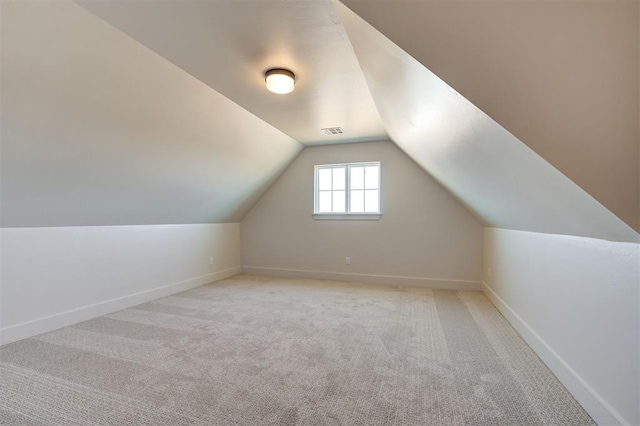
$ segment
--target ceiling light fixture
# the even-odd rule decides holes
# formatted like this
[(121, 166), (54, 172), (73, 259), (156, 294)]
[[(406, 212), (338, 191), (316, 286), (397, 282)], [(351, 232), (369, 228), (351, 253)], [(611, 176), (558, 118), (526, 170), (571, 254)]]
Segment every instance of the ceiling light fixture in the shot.
[(268, 90), (274, 93), (281, 94), (286, 94), (293, 91), (295, 82), (295, 75), (291, 70), (275, 68), (277, 69), (271, 69), (265, 72), (265, 81)]

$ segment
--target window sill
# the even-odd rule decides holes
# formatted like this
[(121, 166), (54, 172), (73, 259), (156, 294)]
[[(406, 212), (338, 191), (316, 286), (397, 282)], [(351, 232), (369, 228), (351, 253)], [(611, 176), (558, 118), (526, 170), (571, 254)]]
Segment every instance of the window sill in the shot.
[(382, 213), (313, 213), (312, 216), (314, 220), (380, 220)]

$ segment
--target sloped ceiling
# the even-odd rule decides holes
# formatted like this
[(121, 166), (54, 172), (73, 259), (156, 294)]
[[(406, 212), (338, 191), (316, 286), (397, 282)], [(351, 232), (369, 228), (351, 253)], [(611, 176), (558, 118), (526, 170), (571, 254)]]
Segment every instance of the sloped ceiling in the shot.
[(196, 223), (239, 221), (254, 202), (302, 148), (298, 142), (250, 113), (73, 2), (2, 2), (2, 195), (2, 227), (40, 226)]
[[(56, 226), (219, 222), (238, 221), (303, 147), (291, 135), (308, 144), (390, 138), (489, 226), (540, 232), (586, 236), (622, 241), (638, 241), (638, 234), (584, 191), (422, 65), (343, 5), (322, 0), (273, 2), (91, 2), (79, 4), (67, 2), (2, 2), (2, 226)], [(265, 92), (261, 73), (270, 66), (289, 66), (299, 73), (298, 86), (290, 98)], [(318, 127), (345, 125), (345, 138), (329, 140), (316, 137)]]
[[(253, 0), (231, 1), (131, 1), (87, 0), (78, 3), (177, 65), (214, 89), (305, 145), (388, 139), (386, 135), (344, 29), (330, 0), (296, 1), (271, 1)], [(263, 72), (275, 67), (289, 68), (297, 74), (296, 89), (287, 96), (273, 94), (265, 90)], [(341, 135), (326, 135), (320, 129), (328, 127), (342, 127), (345, 133)]]
[(438, 180), (489, 226), (528, 231), (593, 237), (619, 241), (640, 241), (636, 232), (579, 187), (434, 74), (342, 4), (336, 3), (338, 11), (349, 36), (384, 124), (392, 139), (411, 157)]
[(404, 1), (382, 0), (343, 0), (344, 4), (503, 126), (631, 226), (640, 232), (640, 151), (638, 78), (639, 74), (639, 4), (637, 0), (580, 1), (568, 0), (541, 1), (537, 0), (452, 0)]

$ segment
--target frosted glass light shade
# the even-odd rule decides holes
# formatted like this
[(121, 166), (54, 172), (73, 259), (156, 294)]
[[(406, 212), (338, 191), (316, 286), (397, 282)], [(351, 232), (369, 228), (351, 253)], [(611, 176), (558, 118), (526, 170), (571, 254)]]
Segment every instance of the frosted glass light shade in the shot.
[(281, 94), (286, 94), (292, 92), (294, 88), (295, 81), (295, 77), (294, 73), (288, 70), (282, 69), (271, 69), (265, 73), (265, 79), (266, 85), (268, 90), (274, 93)]

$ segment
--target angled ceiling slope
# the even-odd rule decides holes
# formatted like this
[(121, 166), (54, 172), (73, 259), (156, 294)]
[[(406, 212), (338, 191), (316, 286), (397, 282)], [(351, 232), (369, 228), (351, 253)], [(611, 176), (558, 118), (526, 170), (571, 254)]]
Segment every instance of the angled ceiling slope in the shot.
[[(232, 1), (197, 1), (81, 0), (79, 4), (151, 49), (246, 109), (305, 145), (388, 139), (345, 31), (330, 0), (298, 1), (270, 1), (254, 0)], [(284, 96), (266, 92), (263, 73), (273, 67), (292, 69), (297, 75), (296, 88), (292, 93)], [(320, 130), (329, 127), (343, 127), (344, 135), (327, 135)]]
[(2, 193), (2, 227), (159, 224), (229, 222), (239, 221), (254, 202), (302, 148), (298, 142), (263, 121), (73, 2), (2, 2)]
[(409, 55), (341, 3), (336, 2), (339, 14), (349, 36), (385, 127), (391, 137), (403, 150), (456, 196), (488, 226), (527, 231), (599, 238), (616, 241), (640, 242), (640, 235), (578, 186)]
[(640, 164), (639, 89), (640, 2), (633, 0), (587, 1), (486, 0), (410, 1), (368, 0), (342, 0), (344, 4), (503, 126), (528, 146), (631, 226), (640, 232)]

